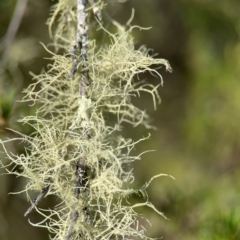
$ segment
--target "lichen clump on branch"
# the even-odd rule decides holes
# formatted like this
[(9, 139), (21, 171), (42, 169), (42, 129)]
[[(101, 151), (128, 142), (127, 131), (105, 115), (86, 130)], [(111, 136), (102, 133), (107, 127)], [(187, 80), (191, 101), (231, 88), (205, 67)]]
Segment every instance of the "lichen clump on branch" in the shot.
[[(152, 204), (147, 201), (141, 204), (131, 205), (127, 204), (125, 199), (134, 193), (146, 194), (144, 187), (139, 190), (129, 189), (129, 184), (133, 182), (134, 178), (131, 171), (126, 170), (125, 165), (140, 158), (140, 156), (131, 156), (130, 153), (136, 143), (119, 135), (119, 131), (122, 123), (126, 122), (136, 126), (140, 124), (150, 127), (148, 115), (131, 103), (131, 97), (140, 96), (140, 92), (147, 92), (152, 95), (154, 106), (159, 102), (158, 87), (144, 81), (134, 81), (134, 76), (147, 71), (159, 76), (162, 82), (160, 74), (151, 65), (164, 65), (168, 71), (172, 70), (166, 60), (151, 57), (145, 47), (135, 50), (130, 32), (134, 27), (125, 28), (114, 22), (116, 33), (110, 33), (99, 23), (100, 28), (105, 31), (110, 39), (111, 44), (104, 46), (96, 46), (95, 41), (86, 39), (87, 45), (85, 50), (86, 58), (83, 58), (82, 48), (77, 41), (79, 18), (79, 5), (81, 1), (74, 0), (68, 1), (61, 0), (53, 7), (51, 17), (48, 23), (51, 28), (56, 21), (57, 25), (52, 35), (55, 48), (64, 50), (63, 56), (50, 51), (52, 63), (48, 66), (48, 70), (38, 75), (34, 75), (34, 82), (25, 91), (24, 101), (39, 106), (36, 115), (25, 117), (19, 121), (25, 124), (30, 124), (35, 130), (35, 134), (30, 136), (21, 135), (21, 139), (26, 143), (26, 154), (18, 156), (7, 155), (13, 163), (22, 167), (22, 173), (12, 172), (28, 179), (25, 192), (32, 190), (40, 192), (39, 199), (53, 194), (61, 201), (55, 209), (40, 210), (34, 202), (30, 210), (35, 209), (45, 217), (44, 221), (32, 225), (47, 227), (53, 239), (128, 239), (137, 238), (148, 239), (145, 235), (145, 230), (138, 224), (138, 214), (134, 211), (137, 207), (146, 205), (157, 211)], [(81, 10), (87, 15), (94, 9), (95, 13), (101, 10), (102, 2)], [(116, 120), (115, 124), (107, 122), (106, 117), (114, 115)]]

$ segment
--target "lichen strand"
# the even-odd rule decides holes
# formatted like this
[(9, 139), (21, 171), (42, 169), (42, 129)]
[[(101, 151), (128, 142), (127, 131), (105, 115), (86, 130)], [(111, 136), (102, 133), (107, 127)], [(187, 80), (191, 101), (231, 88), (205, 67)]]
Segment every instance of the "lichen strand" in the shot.
[[(76, 180), (76, 166), (79, 159), (84, 158), (88, 170), (87, 189), (81, 189), (79, 199), (76, 207), (79, 215), (74, 226), (74, 234), (70, 239), (129, 239), (135, 238), (147, 239), (144, 228), (139, 225), (138, 215), (135, 211), (141, 204), (130, 206), (125, 199), (134, 193), (146, 194), (144, 187), (138, 190), (129, 189), (129, 184), (133, 182), (134, 178), (131, 171), (126, 170), (125, 165), (132, 161), (140, 159), (140, 156), (129, 156), (136, 143), (128, 139), (117, 137), (119, 128), (125, 121), (135, 126), (142, 124), (150, 128), (147, 114), (131, 103), (131, 98), (143, 92), (151, 93), (155, 107), (159, 100), (157, 87), (147, 82), (133, 80), (136, 75), (147, 71), (161, 77), (157, 71), (151, 68), (151, 65), (164, 65), (168, 71), (172, 70), (166, 60), (153, 58), (149, 54), (147, 48), (134, 49), (131, 36), (132, 27), (128, 30), (115, 23), (118, 33), (112, 34), (107, 32), (112, 42), (109, 46), (96, 48), (94, 41), (90, 42), (87, 62), (79, 61), (79, 66), (74, 78), (70, 79), (69, 75), (72, 65), (71, 54), (59, 55), (52, 53), (52, 63), (47, 71), (33, 77), (36, 82), (29, 86), (25, 91), (24, 101), (39, 105), (36, 115), (24, 117), (20, 122), (30, 124), (35, 130), (35, 134), (31, 136), (21, 135), (21, 140), (25, 141), (27, 146), (25, 155), (16, 156), (8, 154), (13, 163), (21, 166), (23, 171), (20, 175), (26, 177), (28, 181), (25, 191), (34, 190), (39, 192), (44, 188), (49, 187), (47, 195), (54, 195), (58, 197), (60, 202), (56, 208), (50, 210), (36, 209), (44, 217), (45, 221), (32, 225), (46, 227), (52, 235), (52, 239), (64, 239), (68, 233), (71, 222), (71, 214), (73, 206), (76, 202), (74, 191)], [(59, 4), (55, 6), (50, 26), (60, 11), (60, 25), (67, 7), (69, 12), (68, 16), (73, 24), (76, 14), (74, 1), (59, 1)], [(88, 96), (79, 97), (79, 84), (82, 72), (87, 69), (92, 83), (87, 88)], [(57, 29), (57, 40), (65, 43), (57, 45), (63, 47), (67, 53), (75, 36), (74, 30), (67, 30), (73, 32), (71, 41), (65, 39), (62, 26)], [(105, 119), (108, 114), (116, 115), (117, 121), (115, 125), (108, 124)], [(86, 206), (90, 214), (90, 222), (86, 221), (85, 215)], [(146, 200), (142, 205), (148, 206), (157, 211), (152, 204)], [(14, 170), (13, 174), (18, 174)]]

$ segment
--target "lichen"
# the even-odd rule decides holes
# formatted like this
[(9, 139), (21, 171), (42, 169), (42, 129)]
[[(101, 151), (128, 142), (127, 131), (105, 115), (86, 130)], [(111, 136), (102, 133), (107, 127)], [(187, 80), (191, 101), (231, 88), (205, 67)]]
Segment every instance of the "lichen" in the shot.
[[(131, 99), (142, 92), (148, 92), (152, 97), (155, 109), (160, 99), (157, 89), (162, 83), (161, 75), (151, 65), (164, 65), (169, 72), (171, 69), (169, 63), (163, 59), (153, 58), (146, 47), (134, 48), (131, 33), (135, 27), (125, 28), (114, 22), (116, 33), (109, 33), (100, 23), (100, 28), (108, 34), (111, 44), (104, 46), (96, 46), (95, 40), (89, 41), (88, 52), (88, 61), (78, 63), (78, 70), (74, 78), (70, 79), (69, 75), (72, 67), (72, 60), (69, 51), (71, 44), (75, 39), (76, 31), (75, 27), (76, 21), (76, 0), (62, 0), (52, 8), (52, 14), (48, 23), (51, 28), (58, 18), (58, 26), (53, 34), (55, 47), (64, 50), (64, 54), (60, 55), (45, 48), (51, 55), (51, 63), (47, 70), (38, 75), (33, 75), (34, 83), (24, 90), (25, 96), (22, 101), (38, 106), (36, 115), (23, 117), (20, 122), (31, 125), (36, 131), (30, 136), (20, 134), (19, 139), (25, 142), (26, 153), (21, 155), (7, 154), (13, 165), (21, 166), (22, 172), (10, 171), (11, 174), (15, 174), (27, 178), (27, 184), (25, 190), (30, 201), (29, 190), (39, 191), (49, 186), (46, 196), (55, 195), (61, 202), (53, 209), (45, 209), (35, 208), (45, 219), (41, 222), (31, 224), (47, 228), (51, 234), (52, 239), (66, 239), (71, 223), (71, 213), (74, 205), (79, 215), (74, 226), (75, 234), (71, 239), (84, 239), (80, 236), (86, 236), (86, 239), (130, 239), (134, 238), (149, 239), (145, 235), (145, 229), (140, 226), (138, 213), (134, 209), (140, 206), (147, 206), (162, 215), (148, 200), (140, 204), (133, 205), (127, 204), (127, 198), (133, 194), (141, 194), (147, 196), (146, 188), (148, 184), (136, 190), (129, 187), (134, 180), (133, 172), (125, 169), (125, 165), (142, 157), (129, 155), (131, 151), (137, 143), (129, 139), (125, 139), (118, 134), (123, 122), (136, 126), (142, 124), (149, 129), (149, 117), (146, 112), (133, 105)], [(80, 187), (80, 197), (77, 201), (74, 192), (76, 177), (76, 165), (80, 158), (85, 158), (89, 176), (86, 185)], [(79, 97), (79, 84), (83, 73), (87, 69), (92, 83), (87, 88), (87, 96)], [(156, 86), (146, 81), (136, 81), (134, 77), (145, 72), (149, 72), (160, 77), (160, 83)], [(116, 116), (116, 123), (112, 124), (105, 119), (110, 115)], [(90, 222), (86, 220), (85, 213), (86, 205), (90, 214)]]

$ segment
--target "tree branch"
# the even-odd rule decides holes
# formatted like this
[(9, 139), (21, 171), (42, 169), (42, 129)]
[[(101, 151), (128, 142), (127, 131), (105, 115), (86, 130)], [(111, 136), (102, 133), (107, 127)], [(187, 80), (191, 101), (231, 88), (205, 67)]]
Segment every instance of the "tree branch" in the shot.
[[(87, 3), (86, 0), (77, 0), (77, 25), (76, 42), (71, 49), (72, 56), (73, 66), (70, 73), (70, 77), (73, 79), (77, 71), (78, 63), (76, 53), (78, 47), (83, 62), (82, 69), (82, 74), (80, 83), (79, 88), (79, 97), (82, 98), (87, 97), (87, 88), (90, 83), (89, 78), (89, 72), (87, 68), (86, 63), (88, 60), (87, 51), (88, 53), (88, 28), (86, 6)], [(77, 209), (77, 205), (79, 198), (81, 189), (86, 190), (87, 186), (88, 179), (86, 161), (87, 160), (85, 157), (81, 157), (77, 163), (76, 168), (76, 180), (74, 194), (77, 201), (74, 205), (71, 215), (71, 223), (65, 240), (70, 240), (72, 236), (75, 232), (74, 228), (76, 223), (79, 216), (79, 213)], [(88, 208), (84, 207), (83, 211), (85, 214), (86, 221), (90, 224), (90, 214)], [(86, 138), (88, 139), (91, 137), (86, 129)], [(83, 119), (81, 120), (85, 121), (88, 119)]]

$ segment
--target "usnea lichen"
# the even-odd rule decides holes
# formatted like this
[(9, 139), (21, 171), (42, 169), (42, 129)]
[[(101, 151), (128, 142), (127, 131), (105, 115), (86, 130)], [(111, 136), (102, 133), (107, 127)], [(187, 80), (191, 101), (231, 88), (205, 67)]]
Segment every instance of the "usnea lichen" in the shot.
[[(138, 190), (129, 188), (129, 184), (135, 181), (131, 171), (126, 170), (125, 165), (140, 158), (140, 156), (131, 156), (130, 153), (136, 143), (118, 135), (122, 123), (126, 122), (135, 126), (142, 124), (150, 128), (148, 115), (131, 103), (131, 98), (143, 91), (151, 94), (155, 108), (159, 100), (158, 87), (143, 81), (134, 81), (135, 76), (146, 71), (162, 77), (151, 65), (164, 65), (168, 71), (172, 70), (166, 60), (153, 58), (145, 47), (135, 50), (131, 35), (132, 27), (127, 30), (114, 21), (117, 31), (113, 34), (104, 29), (100, 23), (100, 28), (108, 34), (111, 43), (107, 46), (96, 46), (94, 39), (88, 42), (88, 61), (79, 60), (74, 77), (70, 78), (70, 72), (73, 66), (73, 58), (80, 59), (79, 55), (69, 52), (71, 45), (75, 40), (77, 20), (76, 0), (60, 0), (58, 4), (54, 6), (52, 16), (48, 22), (50, 26), (58, 19), (58, 25), (53, 36), (55, 48), (62, 48), (66, 54), (60, 55), (45, 49), (51, 53), (51, 63), (47, 70), (39, 75), (34, 75), (35, 82), (26, 89), (23, 101), (38, 105), (37, 115), (24, 117), (20, 121), (24, 124), (29, 124), (35, 129), (35, 133), (30, 136), (21, 134), (20, 139), (26, 143), (26, 153), (22, 155), (7, 154), (14, 165), (19, 165), (22, 169), (22, 173), (12, 172), (28, 179), (25, 190), (30, 201), (28, 192), (32, 190), (42, 193), (42, 196), (55, 195), (61, 202), (53, 209), (40, 210), (32, 201), (33, 207), (44, 217), (44, 221), (32, 225), (46, 227), (52, 235), (52, 239), (131, 239), (135, 237), (143, 239), (149, 239), (145, 235), (145, 230), (140, 226), (135, 208), (147, 205), (160, 214), (148, 200), (141, 204), (130, 205), (125, 201), (132, 193), (141, 193), (146, 196), (145, 189), (148, 185)], [(79, 96), (79, 85), (86, 71), (89, 76), (90, 84), (85, 86), (87, 95)], [(106, 120), (106, 116), (116, 116), (116, 123), (112, 124)]]

